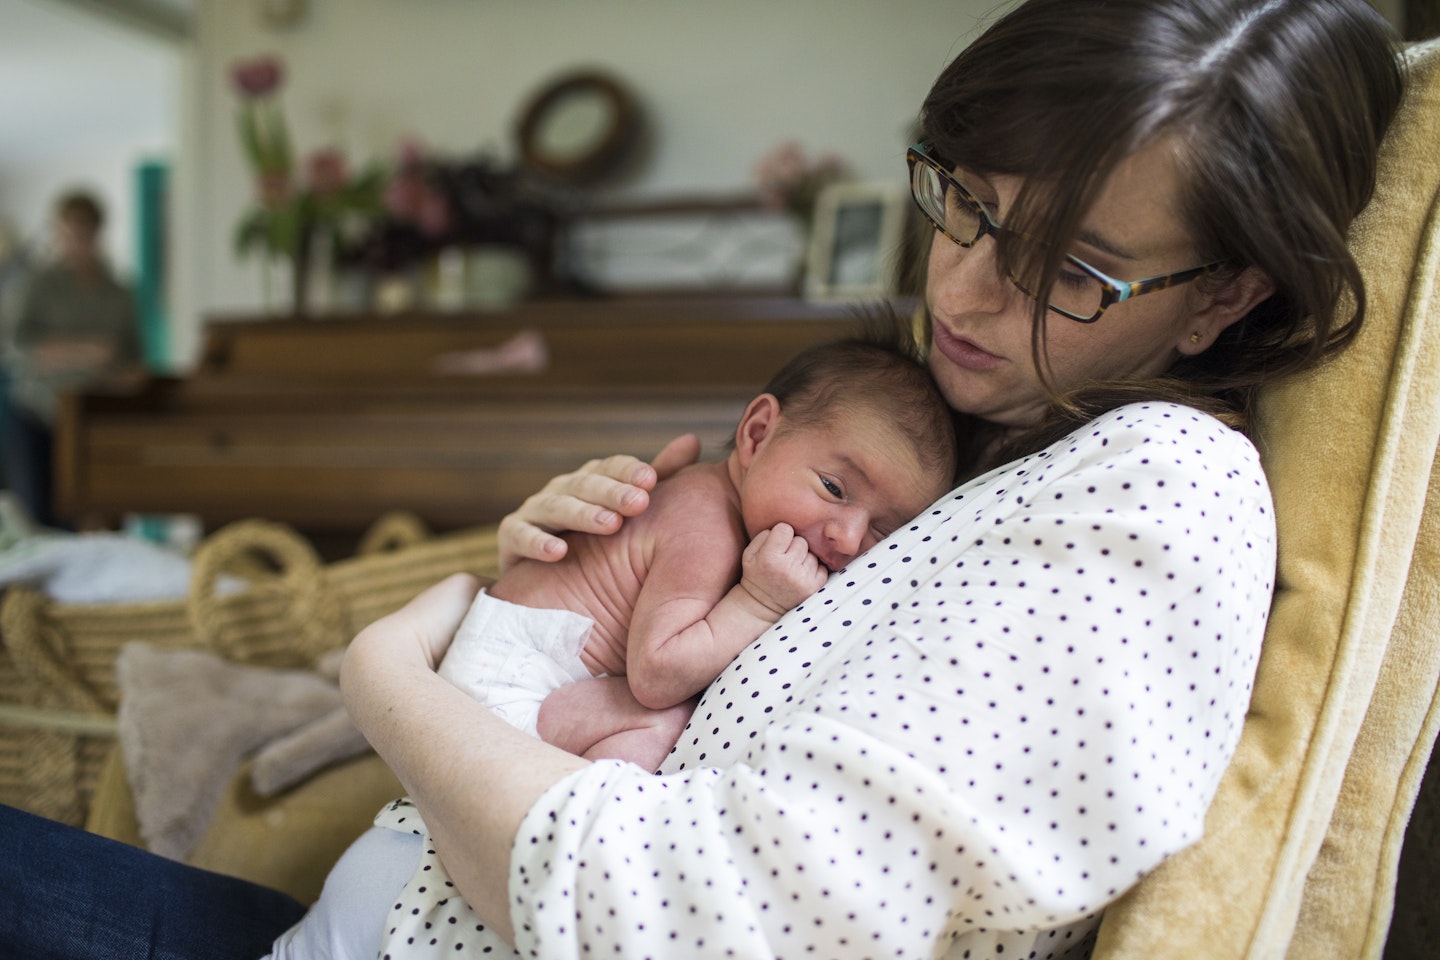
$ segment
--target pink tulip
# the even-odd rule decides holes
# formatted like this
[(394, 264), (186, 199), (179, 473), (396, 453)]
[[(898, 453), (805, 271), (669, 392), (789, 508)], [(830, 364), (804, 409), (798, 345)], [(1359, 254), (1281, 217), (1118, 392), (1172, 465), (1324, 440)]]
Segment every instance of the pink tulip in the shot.
[(342, 191), (348, 178), (347, 160), (340, 151), (334, 148), (321, 148), (310, 153), (306, 159), (306, 178), (310, 189), (318, 196), (324, 197), (333, 196)]
[(231, 79), (238, 93), (247, 98), (259, 98), (272, 93), (278, 89), (283, 79), (284, 70), (281, 61), (274, 56), (263, 55), (234, 63), (231, 69)]

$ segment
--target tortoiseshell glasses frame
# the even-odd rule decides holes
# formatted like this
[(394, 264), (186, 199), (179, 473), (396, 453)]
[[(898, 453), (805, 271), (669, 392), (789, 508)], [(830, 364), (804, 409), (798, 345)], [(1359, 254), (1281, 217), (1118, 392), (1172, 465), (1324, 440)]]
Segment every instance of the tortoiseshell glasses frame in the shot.
[[(962, 248), (970, 248), (987, 234), (997, 237), (1008, 230), (995, 221), (983, 204), (949, 171), (927, 153), (924, 143), (916, 143), (907, 152), (912, 197), (917, 206), (937, 230)], [(1226, 266), (1226, 261), (1216, 261), (1181, 271), (1128, 282), (1111, 276), (1072, 255), (1067, 255), (1064, 262), (1074, 270), (1061, 272), (1052, 285), (1047, 306), (1064, 317), (1083, 323), (1093, 323), (1113, 304), (1190, 282)], [(1037, 284), (1024, 282), (1011, 271), (1006, 271), (1011, 282), (1031, 299), (1035, 299)]]

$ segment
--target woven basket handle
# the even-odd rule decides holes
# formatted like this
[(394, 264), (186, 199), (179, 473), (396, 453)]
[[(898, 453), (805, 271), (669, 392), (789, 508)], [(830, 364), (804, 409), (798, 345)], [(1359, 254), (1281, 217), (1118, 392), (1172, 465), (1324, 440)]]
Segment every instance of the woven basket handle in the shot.
[(287, 643), (284, 658), (307, 664), (344, 641), (344, 620), (339, 601), (327, 587), (320, 558), (308, 542), (287, 525), (260, 520), (242, 520), (221, 529), (203, 542), (194, 556), (188, 600), (189, 619), (197, 640), (212, 650), (238, 662), (255, 659), (256, 653), (233, 611), (244, 602), (244, 596), (219, 596), (216, 591), (223, 573), (240, 573), (257, 560), (268, 561), (279, 573), (253, 581), (249, 589), (277, 591), (285, 598), (286, 617), (294, 632), (293, 643)]
[(358, 544), (357, 555), (364, 556), (398, 551), (429, 539), (431, 533), (423, 520), (413, 513), (406, 511), (393, 511), (383, 515), (368, 528)]

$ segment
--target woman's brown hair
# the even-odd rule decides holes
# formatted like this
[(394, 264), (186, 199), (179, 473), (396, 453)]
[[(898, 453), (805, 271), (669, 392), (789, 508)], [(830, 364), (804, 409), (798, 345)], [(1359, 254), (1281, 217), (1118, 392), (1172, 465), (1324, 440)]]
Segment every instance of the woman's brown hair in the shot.
[[(1400, 100), (1403, 84), (1391, 28), (1362, 0), (1029, 0), (1001, 18), (947, 67), (922, 105), (921, 136), (933, 155), (971, 170), (1026, 178), (1005, 225), (1017, 234), (1049, 238), (1048, 244), (1018, 251), (1001, 236), (1001, 263), (1029, 254), (1040, 262), (1016, 264), (1047, 279), (1035, 312), (1034, 360), (1043, 372), (1043, 325), (1074, 321), (1047, 315), (1043, 301), (1097, 191), (1120, 160), (1164, 135), (1178, 143), (1182, 180), (1182, 215), (1196, 243), (1197, 262), (1224, 261), (1230, 266), (1199, 284), (1223, 284), (1250, 265), (1270, 276), (1276, 291), (1199, 355), (1183, 357), (1159, 380), (1092, 384), (1053, 399), (1052, 416), (1006, 450), (1012, 454), (1039, 448), (1079, 423), (1132, 399), (1170, 399), (1204, 409), (1243, 429), (1260, 386), (1314, 365), (1352, 340), (1365, 316), (1364, 284), (1346, 243), (1347, 228), (1373, 191), (1378, 146)], [(1354, 309), (1342, 316), (1336, 306), (1348, 291)]]

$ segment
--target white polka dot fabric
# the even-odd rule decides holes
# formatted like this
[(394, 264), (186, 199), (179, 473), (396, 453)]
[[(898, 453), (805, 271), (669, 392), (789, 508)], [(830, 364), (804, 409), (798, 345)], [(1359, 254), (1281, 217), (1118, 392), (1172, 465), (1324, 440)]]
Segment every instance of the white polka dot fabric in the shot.
[[(1273, 585), (1275, 543), (1270, 496), (1254, 449), (1244, 437), (1185, 407), (1139, 403), (1113, 411), (1047, 450), (970, 482), (856, 561), (745, 651), (711, 686), (659, 777), (617, 762), (596, 763), (552, 788), (530, 813), (517, 839), (510, 885), (519, 956), (555, 959), (588, 957), (880, 957), (1055, 958), (1085, 954), (1100, 909), (1162, 860), (1195, 839), (1244, 719)], [(469, 956), (500, 947), (450, 891), (437, 857), (428, 856), (394, 912), (398, 920), (381, 956)]]

